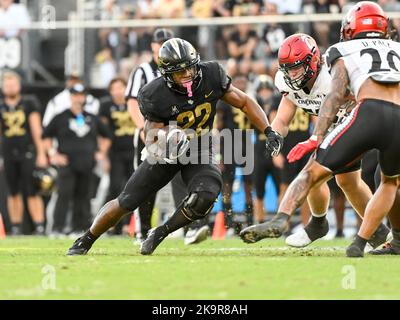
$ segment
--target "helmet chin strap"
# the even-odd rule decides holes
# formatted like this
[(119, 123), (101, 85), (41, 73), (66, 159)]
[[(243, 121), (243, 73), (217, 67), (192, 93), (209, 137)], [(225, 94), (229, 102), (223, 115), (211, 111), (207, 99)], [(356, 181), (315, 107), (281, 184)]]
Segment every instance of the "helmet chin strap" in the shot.
[(193, 95), (192, 91), (192, 87), (193, 81), (189, 81), (182, 84), (182, 86), (186, 88), (188, 95), (188, 97), (192, 97)]

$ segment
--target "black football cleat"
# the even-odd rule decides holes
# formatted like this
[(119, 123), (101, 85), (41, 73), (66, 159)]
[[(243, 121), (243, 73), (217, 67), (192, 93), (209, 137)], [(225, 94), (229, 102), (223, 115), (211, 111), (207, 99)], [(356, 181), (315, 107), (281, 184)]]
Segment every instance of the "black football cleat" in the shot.
[(149, 231), (146, 239), (141, 243), (140, 252), (143, 255), (151, 255), (160, 243), (163, 241), (167, 234), (165, 234), (161, 228), (162, 227), (157, 227), (150, 230)]
[(286, 230), (288, 226), (287, 220), (277, 219), (274, 218), (269, 221), (259, 224), (248, 227), (244, 229), (240, 232), (240, 236), (243, 241), (247, 243), (254, 243), (259, 241), (265, 238), (277, 238), (281, 236)]
[(346, 256), (349, 257), (358, 257), (360, 258), (364, 256), (364, 253), (363, 249), (362, 249), (353, 242), (346, 250)]
[(391, 237), (390, 231), (391, 230), (384, 225), (385, 224), (381, 224), (368, 241), (368, 244), (372, 246), (371, 247), (375, 249), (376, 248), (388, 241), (390, 241), (388, 237)]
[(83, 237), (79, 237), (68, 250), (66, 254), (66, 255), (70, 256), (79, 255), (86, 255), (89, 250), (90, 250), (91, 246), (85, 245), (84, 244), (82, 240)]
[(400, 248), (399, 246), (395, 246), (390, 243), (386, 243), (382, 248), (369, 251), (368, 253), (374, 255), (400, 255)]

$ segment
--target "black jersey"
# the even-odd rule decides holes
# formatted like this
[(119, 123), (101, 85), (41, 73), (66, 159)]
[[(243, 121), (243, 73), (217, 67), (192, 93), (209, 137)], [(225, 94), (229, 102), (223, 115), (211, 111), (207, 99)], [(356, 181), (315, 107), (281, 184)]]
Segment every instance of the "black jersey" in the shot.
[(311, 115), (307, 113), (301, 108), (296, 108), (296, 113), (289, 126), (288, 134), (285, 138), (283, 147), (282, 148), (282, 154), (286, 156), (295, 145), (308, 139), (310, 135)]
[(15, 154), (22, 154), (28, 151), (34, 150), (34, 146), (29, 123), (29, 117), (31, 113), (36, 112), (40, 113), (40, 109), (38, 101), (34, 97), (24, 96), (19, 101), (16, 106), (12, 107), (7, 105), (4, 100), (0, 101), (0, 121), (1, 125), (4, 155)]
[(108, 97), (101, 100), (99, 116), (107, 119), (108, 125), (112, 133), (112, 143), (111, 150), (115, 152), (132, 152), (132, 141), (135, 131), (135, 125), (128, 111), (126, 103), (118, 105), (109, 97)]
[[(267, 117), (269, 117), (271, 112), (277, 110), (280, 102), (281, 96), (282, 95), (278, 94), (272, 97), (267, 101), (262, 101), (261, 99), (257, 98), (257, 102), (261, 105)], [(257, 129), (255, 129), (255, 136), (256, 134), (255, 144), (256, 156), (265, 157), (266, 145), (266, 137), (265, 133), (261, 132)]]
[(111, 138), (111, 135), (106, 125), (100, 121), (100, 118), (85, 111), (78, 115), (76, 115), (69, 109), (58, 115), (50, 122), (48, 126), (44, 128), (43, 135), (44, 138), (56, 138), (58, 142), (58, 150), (59, 152), (68, 156), (70, 164), (75, 167), (83, 169), (90, 168), (94, 160), (94, 155), (97, 149), (97, 138), (99, 135), (104, 137)]
[(141, 112), (147, 120), (155, 122), (161, 122), (166, 125), (170, 122), (175, 122), (184, 129), (191, 129), (195, 131), (198, 137), (208, 132), (212, 129), (216, 112), (216, 106), (218, 101), (226, 92), (229, 88), (231, 83), (231, 79), (226, 73), (222, 66), (218, 62), (212, 61), (210, 62), (200, 63), (202, 78), (198, 88), (194, 91), (192, 98), (174, 91), (168, 88), (167, 84), (163, 78), (158, 78), (146, 85), (139, 91), (138, 100)]
[(237, 108), (233, 107), (222, 100), (218, 102), (217, 107), (218, 117), (221, 117), (222, 128), (235, 129), (240, 129), (242, 130), (251, 129), (252, 126), (250, 121), (243, 112), (243, 111)]

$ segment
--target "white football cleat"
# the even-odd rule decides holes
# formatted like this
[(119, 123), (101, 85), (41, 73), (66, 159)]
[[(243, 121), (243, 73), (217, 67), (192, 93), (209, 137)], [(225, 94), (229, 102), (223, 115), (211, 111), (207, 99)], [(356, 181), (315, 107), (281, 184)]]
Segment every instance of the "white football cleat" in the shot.
[(300, 230), (289, 236), (285, 239), (286, 244), (290, 246), (299, 248), (307, 246), (311, 243), (313, 242), (309, 237), (305, 231), (304, 228), (301, 228)]
[(194, 229), (188, 230), (185, 236), (184, 243), (185, 245), (196, 244), (201, 242), (207, 239), (209, 230), (209, 227), (206, 225), (198, 229)]

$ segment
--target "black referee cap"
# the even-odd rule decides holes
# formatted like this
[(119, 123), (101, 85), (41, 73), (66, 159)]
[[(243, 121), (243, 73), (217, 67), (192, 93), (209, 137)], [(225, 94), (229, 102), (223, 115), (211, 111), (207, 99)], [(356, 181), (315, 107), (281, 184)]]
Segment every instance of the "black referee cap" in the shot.
[(154, 31), (152, 39), (152, 42), (159, 43), (161, 44), (162, 43), (174, 37), (174, 34), (172, 30), (164, 28), (159, 28)]

